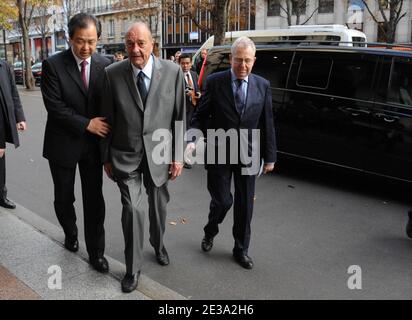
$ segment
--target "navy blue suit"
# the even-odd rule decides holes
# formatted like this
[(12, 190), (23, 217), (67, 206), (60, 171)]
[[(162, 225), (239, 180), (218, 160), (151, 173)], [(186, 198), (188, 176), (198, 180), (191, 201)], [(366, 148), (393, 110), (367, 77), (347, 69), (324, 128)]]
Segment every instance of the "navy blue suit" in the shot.
[[(273, 116), (271, 91), (269, 82), (263, 78), (253, 74), (249, 74), (245, 109), (242, 114), (237, 111), (232, 87), (231, 70), (211, 74), (206, 80), (206, 88), (201, 100), (200, 106), (196, 109), (191, 122), (191, 128), (201, 129), (205, 134), (207, 129), (222, 129), (226, 131), (233, 129), (237, 132), (241, 129), (246, 129), (251, 137), (252, 130), (260, 129), (260, 151), (259, 158), (263, 158), (265, 163), (276, 163), (276, 146)], [(250, 224), (252, 216), (256, 173), (252, 175), (242, 175), (242, 168), (247, 167), (248, 163), (242, 163), (242, 159), (238, 156), (234, 164), (230, 163), (230, 155), (227, 151), (225, 164), (216, 164), (216, 158), (214, 163), (205, 162), (208, 173), (208, 187), (211, 197), (210, 209), (208, 222), (204, 229), (205, 233), (208, 237), (214, 237), (219, 231), (218, 226), (223, 220), (226, 214), (233, 204), (233, 197), (230, 191), (231, 181), (233, 174), (235, 187), (234, 202), (234, 217), (233, 234), (235, 243), (233, 251), (234, 255), (247, 254), (250, 240)], [(207, 148), (214, 147), (217, 155), (219, 147), (214, 145), (213, 141), (207, 141)], [(226, 145), (226, 151), (233, 144), (228, 141)], [(252, 149), (251, 140), (249, 139), (248, 151)]]

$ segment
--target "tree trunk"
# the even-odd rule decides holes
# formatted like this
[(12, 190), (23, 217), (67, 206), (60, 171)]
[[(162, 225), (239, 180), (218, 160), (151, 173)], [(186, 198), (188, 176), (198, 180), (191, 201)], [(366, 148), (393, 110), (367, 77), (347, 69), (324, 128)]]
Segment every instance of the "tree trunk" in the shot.
[(23, 51), (24, 63), (25, 67), (23, 68), (22, 66), (23, 74), (23, 75), (25, 79), (25, 84), (27, 89), (33, 89), (35, 85), (35, 81), (32, 73), (31, 64), (31, 55), (29, 41), (28, 29), (22, 16), (20, 10), (19, 17), (19, 21), (21, 28), (22, 35), (23, 41)]
[(225, 42), (225, 34), (227, 26), (228, 11), (230, 3), (230, 0), (215, 0), (215, 5), (212, 14), (213, 18), (214, 40), (214, 45), (223, 45)]

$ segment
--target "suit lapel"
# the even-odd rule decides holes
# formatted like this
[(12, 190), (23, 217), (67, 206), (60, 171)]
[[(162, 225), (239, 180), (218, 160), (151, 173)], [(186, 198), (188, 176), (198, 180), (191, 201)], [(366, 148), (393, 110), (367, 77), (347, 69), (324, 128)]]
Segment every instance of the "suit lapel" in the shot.
[(138, 95), (138, 91), (133, 74), (133, 70), (130, 62), (125, 65), (124, 75), (125, 79), (125, 81), (129, 88), (129, 90), (137, 106), (144, 112), (144, 108), (139, 93)]
[(103, 67), (97, 59), (96, 60), (95, 54), (91, 56), (90, 74), (89, 81), (88, 92), (89, 98), (91, 93), (92, 92), (96, 82), (97, 76), (97, 74), (101, 71)]
[(81, 79), (80, 71), (79, 70), (76, 61), (70, 48), (65, 52), (67, 53), (64, 59), (66, 70), (78, 86), (83, 94), (87, 97), (87, 92), (85, 88)]
[(223, 91), (226, 97), (226, 99), (228, 99), (230, 103), (230, 108), (239, 116), (240, 116), (237, 111), (236, 107), (235, 102), (232, 85), (231, 76), (231, 71), (230, 69), (226, 72), (225, 77), (225, 78), (222, 85), (224, 86)]
[(153, 55), (153, 68), (152, 75), (150, 83), (150, 86), (146, 102), (146, 109), (151, 106), (151, 101), (153, 98), (153, 96), (157, 94), (157, 89), (159, 85), (161, 76), (161, 64), (159, 60), (155, 57)]
[(245, 111), (244, 109), (243, 115), (248, 111), (248, 107), (249, 108), (252, 101), (256, 101), (255, 97), (257, 85), (255, 77), (254, 78), (253, 74), (249, 74), (248, 81), (248, 86), (246, 98)]

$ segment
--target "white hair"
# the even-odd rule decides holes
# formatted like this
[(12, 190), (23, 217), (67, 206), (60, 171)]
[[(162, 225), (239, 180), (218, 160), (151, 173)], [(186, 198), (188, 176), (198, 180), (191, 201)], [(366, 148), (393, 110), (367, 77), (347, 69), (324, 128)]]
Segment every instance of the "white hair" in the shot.
[(254, 43), (249, 37), (243, 36), (238, 38), (234, 41), (234, 42), (231, 47), (231, 54), (234, 55), (237, 49), (241, 47), (241, 48), (245, 48), (249, 47), (252, 49), (253, 53), (254, 56), (256, 52), (256, 48)]

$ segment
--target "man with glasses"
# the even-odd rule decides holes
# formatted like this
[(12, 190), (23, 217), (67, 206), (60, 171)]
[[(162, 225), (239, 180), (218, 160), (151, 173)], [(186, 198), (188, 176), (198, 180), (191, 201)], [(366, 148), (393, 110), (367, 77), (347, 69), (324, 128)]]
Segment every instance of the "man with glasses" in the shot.
[[(196, 109), (191, 121), (191, 128), (202, 130), (208, 129), (221, 130), (221, 132), (236, 131), (239, 149), (233, 147), (235, 141), (231, 139), (226, 139), (225, 157), (225, 162), (217, 161), (217, 156), (212, 161), (209, 156), (206, 164), (207, 174), (207, 187), (211, 196), (211, 200), (208, 221), (204, 229), (204, 237), (201, 244), (202, 251), (208, 252), (212, 249), (214, 237), (218, 234), (219, 227), (234, 202), (234, 218), (233, 233), (234, 240), (233, 256), (236, 262), (246, 269), (252, 269), (253, 262), (248, 253), (251, 231), (251, 222), (253, 209), (255, 182), (257, 171), (250, 170), (250, 163), (246, 161), (247, 157), (242, 157), (242, 150), (248, 153), (260, 147), (260, 152), (256, 156), (259, 162), (262, 157), (264, 164), (262, 169), (263, 173), (273, 171), (276, 158), (276, 148), (270, 84), (267, 80), (251, 73), (255, 60), (255, 54), (256, 50), (253, 41), (246, 37), (240, 37), (233, 44), (231, 50), (231, 69), (210, 75), (206, 80), (206, 88), (200, 104)], [(215, 148), (215, 156), (223, 150), (214, 141), (210, 141), (208, 136), (207, 149)], [(195, 147), (195, 142), (188, 144), (186, 153), (190, 153)], [(250, 139), (254, 130), (260, 133), (260, 139)], [(231, 192), (231, 185), (232, 175), (234, 179), (234, 201)], [(242, 130), (248, 134), (247, 140), (242, 139)]]

